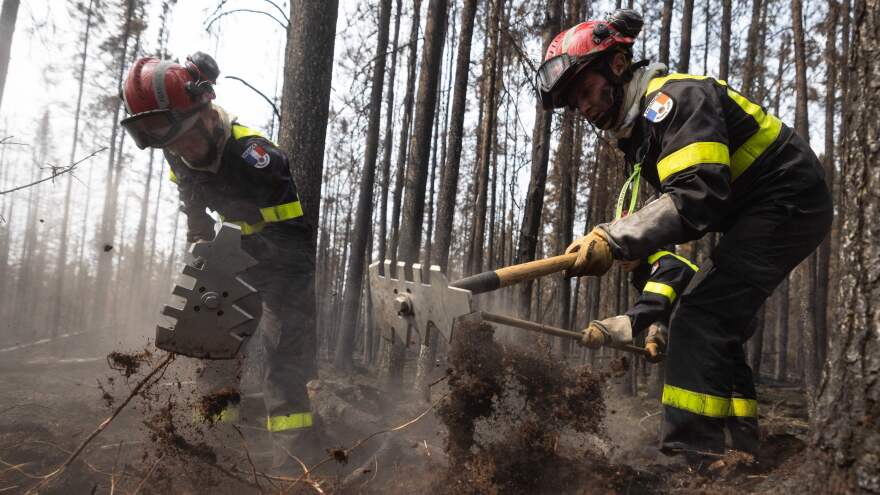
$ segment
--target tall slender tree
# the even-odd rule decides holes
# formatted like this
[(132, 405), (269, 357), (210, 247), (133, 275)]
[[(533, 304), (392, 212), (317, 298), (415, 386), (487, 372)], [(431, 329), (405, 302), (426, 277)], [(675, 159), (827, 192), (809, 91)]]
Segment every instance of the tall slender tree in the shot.
[[(72, 189), (74, 178), (69, 176), (63, 180), (66, 182), (66, 188), (57, 253), (54, 283), (54, 291), (51, 301), (52, 314), (50, 318), (49, 326), (52, 338), (56, 336), (62, 317), (63, 297), (67, 274), (67, 259)], [(77, 72), (77, 96), (75, 108), (69, 163), (75, 163), (80, 134), (80, 121), (85, 83), (85, 72), (91, 35), (95, 22), (95, 0), (89, 0), (87, 5), (78, 2), (76, 8), (83, 11), (85, 18), (81, 37), (82, 45)]]
[(336, 368), (349, 371), (352, 365), (357, 315), (360, 307), (368, 236), (372, 220), (373, 193), (375, 178), (375, 167), (377, 158), (381, 120), (382, 97), (392, 0), (381, 0), (380, 5), (375, 59), (371, 84), (369, 120), (367, 130), (365, 153), (354, 223), (342, 310), (342, 326), (340, 330), (335, 361)]
[(499, 47), (498, 45), (502, 0), (489, 0), (488, 5), (489, 11), (487, 23), (487, 49), (483, 56), (482, 119), (480, 126), (480, 144), (475, 176), (476, 196), (473, 213), (473, 221), (470, 240), (468, 273), (476, 273), (483, 270), (484, 248), (486, 233), (487, 208), (490, 174), (490, 164), (494, 150), (492, 144), (494, 140), (497, 117), (496, 92), (496, 78), (499, 70), (497, 62)]
[(448, 0), (430, 0), (426, 20), (424, 45), (420, 71), (413, 132), (410, 141), (410, 148), (406, 174), (405, 193), (402, 209), (400, 251), (400, 258), (409, 263), (418, 262), (420, 252), (430, 149), (432, 125), (436, 108), (437, 91), (440, 75), (438, 68), (442, 65), (448, 5)]
[(20, 0), (4, 0), (0, 9), (0, 106), (2, 106), (3, 97), (10, 59), (10, 54)]
[[(543, 207), (549, 157), (551, 126), (553, 113), (544, 110), (539, 102), (536, 107), (536, 116), (532, 139), (531, 162), (531, 171), (528, 189), (524, 206), (519, 236), (519, 240), (514, 263), (523, 263), (534, 259), (537, 251)], [(554, 37), (561, 30), (562, 9), (562, 0), (548, 0), (543, 15), (542, 38), (542, 55), (546, 51)], [(528, 282), (518, 285), (517, 290), (518, 297), (517, 306), (521, 317), (528, 318), (531, 312), (531, 298), (533, 284)]]
[(691, 41), (693, 18), (694, 0), (684, 0), (681, 25), (679, 57), (677, 70), (681, 73), (687, 73), (689, 69), (691, 46)]
[(386, 117), (383, 144), (383, 154), (381, 164), (382, 173), (381, 177), (378, 224), (379, 228), (378, 239), (378, 247), (379, 261), (383, 261), (386, 257), (387, 249), (388, 202), (389, 188), (391, 184), (390, 175), (391, 170), (390, 166), (393, 146), (393, 124), (395, 92), (398, 46), (402, 5), (402, 0), (397, 0), (394, 25), (394, 32), (392, 44), (391, 60), (388, 79), (388, 88), (386, 92)]

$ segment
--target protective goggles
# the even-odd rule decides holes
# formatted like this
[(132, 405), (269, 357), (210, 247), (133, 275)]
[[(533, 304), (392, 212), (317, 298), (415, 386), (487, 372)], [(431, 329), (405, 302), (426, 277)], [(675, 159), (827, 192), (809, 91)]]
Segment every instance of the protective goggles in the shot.
[(148, 147), (159, 148), (167, 146), (194, 125), (199, 117), (199, 113), (204, 106), (200, 105), (186, 112), (179, 112), (166, 109), (143, 112), (126, 118), (120, 122), (140, 149), (144, 149)]
[(560, 54), (543, 62), (536, 72), (536, 85), (542, 106), (546, 110), (565, 107), (565, 102), (559, 100), (564, 90), (572, 81), (575, 77), (594, 57), (590, 56), (574, 57), (567, 54)]

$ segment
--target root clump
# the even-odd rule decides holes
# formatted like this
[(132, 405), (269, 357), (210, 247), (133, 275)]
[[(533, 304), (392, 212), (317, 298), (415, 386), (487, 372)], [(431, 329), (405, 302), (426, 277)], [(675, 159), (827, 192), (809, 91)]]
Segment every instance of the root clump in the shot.
[(545, 345), (530, 349), (503, 346), (492, 340), (492, 327), (484, 323), (465, 322), (458, 327), (449, 357), (452, 370), (449, 381), (450, 394), (437, 413), (449, 431), (446, 449), (449, 459), (449, 470), (435, 487), (438, 492), (456, 494), (569, 493), (618, 493), (629, 488), (639, 493), (653, 493), (650, 476), (626, 466), (613, 466), (596, 446), (606, 439), (603, 424), (606, 408), (602, 392), (607, 377), (586, 366), (574, 367), (553, 358)]

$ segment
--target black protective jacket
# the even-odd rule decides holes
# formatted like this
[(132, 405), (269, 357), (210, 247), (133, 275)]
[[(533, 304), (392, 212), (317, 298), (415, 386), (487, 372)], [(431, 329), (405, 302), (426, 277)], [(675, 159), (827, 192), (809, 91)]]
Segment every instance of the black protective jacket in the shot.
[(642, 113), (635, 123), (630, 138), (618, 141), (629, 163), (641, 163), (642, 176), (660, 191), (660, 197), (634, 214), (598, 227), (607, 233), (615, 259), (633, 260), (645, 258), (662, 246), (682, 243), (699, 238), (709, 231), (726, 231), (742, 211), (759, 201), (772, 201), (773, 195), (797, 187), (799, 183), (812, 179), (815, 171), (808, 168), (816, 158), (804, 156), (803, 166), (792, 166), (798, 162), (773, 160), (780, 151), (788, 146), (793, 132), (777, 118), (720, 81), (709, 77), (680, 74), (672, 74), (652, 79), (641, 102)]
[(245, 236), (261, 232), (265, 234), (278, 233), (294, 230), (302, 230), (302, 211), (295, 185), (290, 173), (287, 158), (273, 143), (255, 131), (233, 122), (230, 135), (222, 152), (220, 168), (215, 172), (190, 169), (178, 156), (166, 152), (165, 156), (170, 165), (171, 179), (178, 184), (182, 211), (188, 216), (187, 241), (193, 242), (199, 239), (213, 240), (215, 220), (206, 212), (206, 208), (217, 212), (224, 221), (238, 224)]

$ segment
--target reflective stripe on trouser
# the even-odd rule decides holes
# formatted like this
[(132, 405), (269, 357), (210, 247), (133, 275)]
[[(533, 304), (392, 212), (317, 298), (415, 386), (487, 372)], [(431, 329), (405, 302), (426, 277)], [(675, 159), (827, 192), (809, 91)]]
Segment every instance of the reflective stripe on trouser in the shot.
[(271, 416), (267, 418), (267, 429), (272, 432), (277, 432), (309, 428), (313, 426), (313, 417), (311, 412), (303, 412), (299, 413), (294, 413), (286, 415)]
[(671, 322), (665, 380), (668, 390), (687, 391), (680, 394), (664, 393), (662, 447), (665, 451), (682, 449), (709, 452), (724, 452), (726, 428), (730, 432), (733, 448), (753, 452), (758, 448), (757, 418), (751, 414), (756, 409), (754, 384), (751, 370), (746, 362), (743, 346), (752, 333), (751, 322), (760, 307), (779, 282), (820, 243), (830, 227), (831, 211), (830, 195), (819, 174), (811, 174), (808, 161), (790, 189), (780, 188), (764, 202), (747, 209), (724, 235), (712, 255), (712, 265), (703, 268), (680, 298), (679, 306)]
[[(297, 425), (302, 429), (311, 418), (301, 415), (311, 410), (306, 388), (307, 381), (317, 378), (314, 278), (314, 257), (309, 252), (304, 228), (290, 224), (283, 224), (277, 228), (253, 236), (243, 237), (242, 248), (260, 262), (244, 274), (243, 279), (259, 291), (263, 300), (263, 313), (258, 330), (263, 352), (262, 361), (262, 382), (268, 425)], [(272, 419), (287, 416), (287, 420)]]
[[(269, 429), (294, 426), (301, 429), (309, 426), (312, 421), (306, 383), (317, 377), (315, 328), (314, 321), (314, 261), (308, 253), (302, 229), (292, 227), (242, 238), (242, 248), (258, 260), (258, 264), (244, 273), (241, 277), (259, 291), (263, 300), (263, 314), (257, 330), (260, 346), (255, 341), (245, 348), (254, 350), (254, 355), (245, 358), (249, 366), (261, 369), (263, 396)], [(238, 388), (240, 376), (240, 360), (206, 360), (197, 376), (200, 394), (227, 387)], [(254, 357), (260, 362), (249, 362)]]

